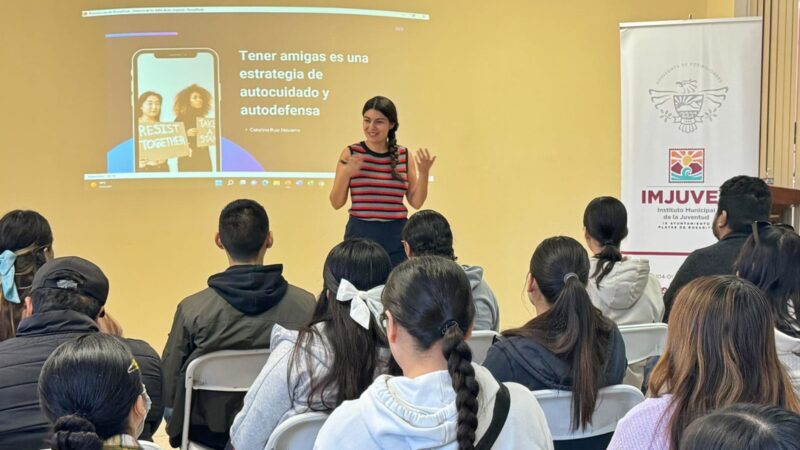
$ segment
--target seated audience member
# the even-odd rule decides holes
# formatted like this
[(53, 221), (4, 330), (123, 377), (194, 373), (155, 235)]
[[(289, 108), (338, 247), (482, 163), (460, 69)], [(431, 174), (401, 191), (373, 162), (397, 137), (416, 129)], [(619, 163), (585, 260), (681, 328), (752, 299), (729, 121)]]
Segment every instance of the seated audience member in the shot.
[(751, 233), (751, 224), (756, 221), (768, 221), (771, 208), (771, 194), (765, 182), (758, 178), (740, 175), (726, 181), (720, 186), (717, 211), (712, 223), (712, 232), (719, 242), (704, 248), (696, 250), (689, 255), (678, 270), (664, 295), (665, 313), (664, 322), (668, 322), (673, 301), (681, 288), (694, 279), (702, 276), (734, 274), (733, 264), (744, 242)]
[(778, 357), (785, 365), (796, 391), (800, 394), (800, 322), (796, 314), (800, 309), (800, 236), (786, 225), (771, 225), (766, 222), (753, 223), (754, 229), (753, 234), (744, 244), (734, 267), (738, 276), (753, 283), (764, 292), (769, 302), (775, 322), (775, 338)]
[(686, 430), (678, 448), (682, 450), (800, 450), (800, 415), (779, 407), (748, 404), (736, 404), (711, 413), (692, 422)]
[(0, 218), (0, 287), (0, 342), (15, 336), (25, 306), (24, 299), (29, 295), (31, 283), (36, 271), (47, 261), (53, 259), (53, 236), (48, 221), (37, 212), (26, 210), (14, 210)]
[[(119, 337), (123, 337), (123, 330), (121, 326), (112, 316), (107, 310), (104, 316), (97, 319), (96, 322), (100, 331), (104, 333)], [(159, 361), (160, 364), (160, 358)]]
[(611, 197), (598, 197), (591, 201), (585, 210), (583, 221), (586, 242), (593, 255), (590, 259), (590, 280), (586, 287), (592, 302), (602, 312), (604, 316), (619, 325), (633, 325), (660, 322), (663, 316), (664, 307), (660, 284), (654, 275), (650, 273), (649, 260), (623, 257), (620, 248), (621, 242), (627, 235), (627, 212), (625, 206), (618, 199)]
[[(627, 212), (625, 206), (618, 199), (611, 197), (598, 197), (591, 201), (585, 209), (583, 220), (585, 240), (593, 256), (590, 259), (590, 279), (586, 287), (593, 304), (609, 319), (619, 325), (630, 325), (647, 324), (661, 321), (663, 317), (664, 307), (660, 282), (650, 272), (649, 260), (623, 257), (620, 248), (622, 240), (627, 236)], [(644, 368), (646, 361), (630, 365), (624, 382), (638, 387), (642, 386)]]
[[(129, 350), (118, 338), (102, 333), (91, 333), (67, 341), (56, 349), (43, 365), (38, 385), (39, 396), (42, 410), (53, 425), (49, 448), (56, 450), (114, 450), (143, 448), (137, 439), (142, 430), (151, 404), (137, 361)], [(152, 443), (147, 448), (157, 448)]]
[(650, 377), (649, 390), (651, 397), (635, 407), (619, 421), (608, 449), (677, 449), (688, 425), (696, 419), (712, 411), (737, 403), (749, 403), (783, 407), (796, 412), (800, 409), (800, 405), (776, 352), (772, 316), (768, 302), (763, 293), (751, 283), (731, 275), (719, 275), (697, 278), (681, 290), (676, 299), (673, 318), (670, 323), (665, 349)]
[[(144, 424), (144, 428), (139, 436), (140, 440), (153, 441), (153, 436), (160, 425), (164, 414), (164, 405), (162, 396), (161, 373), (161, 359), (157, 352), (145, 341), (136, 339), (124, 339), (128, 347), (137, 357), (137, 361), (141, 369), (143, 381), (148, 388), (148, 394), (152, 404)], [(106, 311), (103, 315), (95, 318), (100, 332), (123, 338), (123, 330), (120, 324)]]
[[(404, 227), (401, 235), (405, 252), (408, 257), (427, 255), (441, 256), (455, 261), (457, 258), (454, 253), (452, 231), (446, 218), (438, 212), (431, 210), (423, 210), (411, 215)], [(483, 268), (479, 266), (460, 265), (465, 271), (470, 282), (476, 310), (474, 330), (492, 330), (497, 331), (499, 327), (499, 308), (494, 294), (483, 277)]]
[[(35, 385), (45, 361), (55, 348), (65, 342), (78, 336), (99, 332), (95, 320), (105, 314), (104, 310), (109, 290), (108, 280), (98, 266), (79, 257), (61, 257), (47, 262), (37, 272), (32, 283), (30, 296), (25, 298), (26, 309), (15, 338), (0, 342), (0, 449), (35, 450), (41, 449), (46, 438), (50, 436), (50, 425), (40, 408)], [(157, 360), (158, 356), (149, 346), (143, 350), (134, 340), (123, 340), (139, 361)], [(144, 380), (151, 391), (156, 392), (160, 389), (160, 374), (153, 363), (141, 366), (146, 371)], [(162, 418), (159, 412), (155, 414), (149, 427), (154, 430)], [(163, 411), (163, 405), (154, 405), (152, 410)]]
[[(571, 423), (574, 429), (585, 427), (591, 420), (600, 388), (621, 383), (627, 368), (624, 343), (615, 324), (606, 318), (592, 304), (586, 289), (589, 278), (589, 260), (585, 249), (574, 239), (567, 237), (553, 237), (543, 241), (534, 251), (526, 284), (529, 298), (537, 312), (537, 316), (519, 328), (504, 331), (501, 338), (489, 350), (484, 365), (500, 381), (511, 381), (519, 383), (532, 390), (553, 389), (573, 391)], [(602, 436), (605, 441), (610, 437)]]
[(380, 324), (380, 316), (383, 311), (381, 292), (392, 268), (390, 257), (380, 245), (370, 240), (355, 239), (342, 242), (331, 250), (325, 262), (323, 273), (324, 287), (320, 295), (311, 321), (299, 331), (286, 330), (279, 325), (273, 327), (271, 341), (272, 349), (268, 361), (246, 395), (243, 408), (234, 421), (231, 431), (231, 440), (235, 450), (263, 450), (272, 432), (278, 424), (296, 414), (311, 411), (330, 412), (344, 401), (358, 398), (381, 372), (385, 372), (389, 356), (385, 333)]
[(333, 412), (320, 431), (315, 445), (316, 449), (410, 449), (433, 448), (447, 450), (481, 448), (514, 449), (552, 449), (552, 440), (544, 414), (536, 399), (528, 389), (515, 383), (498, 383), (485, 368), (471, 362), (471, 350), (464, 340), (470, 336), (474, 317), (474, 303), (471, 297), (471, 287), (464, 270), (451, 260), (434, 256), (422, 256), (409, 259), (394, 269), (388, 280), (382, 297), (387, 325), (387, 337), (392, 354), (404, 376), (380, 375), (358, 400), (344, 402)]
[[(165, 403), (173, 411), (167, 425), (171, 445), (179, 447), (184, 418), (185, 374), (188, 364), (197, 357), (220, 350), (268, 348), (273, 325), (279, 324), (288, 329), (298, 329), (310, 321), (315, 302), (311, 294), (288, 283), (283, 276), (283, 266), (279, 264), (264, 265), (265, 253), (274, 244), (267, 213), (261, 205), (251, 200), (236, 200), (227, 205), (220, 214), (218, 232), (215, 238), (216, 245), (225, 251), (229, 264), (228, 269), (209, 278), (207, 288), (186, 298), (179, 303), (162, 357)], [(201, 391), (193, 395), (190, 435), (191, 440), (213, 448), (224, 448), (228, 440), (228, 432), (236, 412), (241, 408), (244, 395), (240, 393)]]

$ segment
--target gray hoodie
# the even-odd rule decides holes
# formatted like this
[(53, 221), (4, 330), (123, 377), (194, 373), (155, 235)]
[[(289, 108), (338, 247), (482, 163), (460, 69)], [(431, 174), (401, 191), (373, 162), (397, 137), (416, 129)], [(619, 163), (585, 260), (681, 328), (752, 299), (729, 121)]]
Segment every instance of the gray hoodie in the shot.
[[(234, 419), (230, 433), (233, 447), (238, 450), (263, 450), (273, 430), (282, 422), (290, 417), (308, 411), (307, 403), (310, 386), (310, 373), (318, 377), (329, 371), (331, 362), (329, 346), (325, 338), (324, 323), (315, 324), (323, 339), (315, 338), (313, 334), (308, 345), (303, 347), (304, 353), (297, 356), (297, 364), (287, 380), (288, 367), (298, 335), (298, 331), (288, 330), (276, 324), (273, 328), (271, 337), (272, 349), (266, 364), (245, 396), (243, 408)], [(312, 356), (310, 366), (306, 364), (308, 354)], [(294, 390), (294, 403), (290, 395), (290, 390)], [(316, 409), (321, 409), (323, 405), (314, 405)], [(329, 391), (327, 395), (336, 395)], [(332, 403), (336, 398), (331, 398)]]
[[(598, 289), (594, 278), (590, 278), (587, 288), (593, 304), (602, 311), (603, 315), (613, 321), (618, 325), (630, 325), (660, 322), (664, 312), (664, 306), (660, 283), (650, 272), (649, 261), (642, 259), (627, 258), (616, 263), (611, 271), (602, 280)], [(594, 272), (599, 259), (592, 257), (590, 261), (590, 275)]]
[[(456, 450), (459, 446), (456, 440), (457, 412), (451, 378), (447, 371), (438, 371), (412, 378), (383, 375), (377, 378), (358, 400), (344, 402), (333, 412), (320, 431), (314, 449), (351, 449), (358, 450), (382, 448), (395, 450), (430, 449)], [(542, 409), (531, 392), (521, 385), (514, 383), (505, 383), (511, 397), (509, 414), (502, 430), (493, 447), (497, 449), (553, 449), (553, 441)], [(476, 432), (476, 441), (480, 439), (486, 431), (491, 420), (499, 384), (486, 369), (473, 363), (480, 390), (478, 397), (478, 426)]]
[(495, 296), (489, 286), (483, 278), (483, 268), (479, 266), (473, 266), (461, 265), (466, 273), (472, 289), (475, 306), (474, 330), (499, 330), (499, 310)]
[[(659, 322), (663, 319), (664, 307), (661, 286), (656, 277), (651, 274), (648, 260), (631, 258), (616, 262), (613, 268), (602, 280), (598, 289), (595, 278), (590, 278), (587, 289), (593, 304), (602, 311), (603, 315), (613, 321), (618, 325), (633, 325)], [(641, 388), (643, 383), (646, 360), (628, 366), (623, 383)], [(590, 260), (590, 275), (593, 274), (599, 260), (593, 256)]]

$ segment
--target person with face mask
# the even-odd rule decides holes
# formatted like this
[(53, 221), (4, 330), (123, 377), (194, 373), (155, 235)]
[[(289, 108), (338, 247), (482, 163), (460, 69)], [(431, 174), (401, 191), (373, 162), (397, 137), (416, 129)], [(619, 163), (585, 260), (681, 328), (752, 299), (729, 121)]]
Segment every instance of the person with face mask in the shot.
[[(51, 450), (117, 450), (146, 448), (136, 440), (143, 430), (151, 403), (142, 379), (142, 375), (138, 363), (126, 346), (116, 337), (100, 333), (92, 333), (67, 341), (56, 349), (44, 364), (38, 384), (38, 391), (42, 410), (53, 425), (53, 433), (49, 441)], [(144, 444), (150, 449), (159, 448), (152, 444)]]
[[(51, 425), (39, 405), (36, 384), (46, 360), (58, 346), (79, 336), (98, 333), (99, 329), (96, 320), (104, 316), (110, 283), (98, 266), (86, 260), (78, 257), (55, 258), (41, 266), (34, 276), (29, 295), (24, 298), (23, 316), (15, 337), (0, 342), (0, 450), (37, 450), (45, 447), (45, 441), (52, 433)], [(164, 408), (162, 397), (162, 375), (159, 356), (146, 342), (120, 338), (138, 362), (144, 383), (153, 401), (152, 411), (146, 420), (142, 439), (152, 439), (152, 434), (161, 422)]]

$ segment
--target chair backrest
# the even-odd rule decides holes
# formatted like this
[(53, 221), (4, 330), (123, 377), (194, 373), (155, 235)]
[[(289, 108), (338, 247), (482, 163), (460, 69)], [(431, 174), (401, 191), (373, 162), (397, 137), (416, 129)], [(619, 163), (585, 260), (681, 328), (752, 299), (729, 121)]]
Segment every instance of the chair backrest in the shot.
[(153, 442), (139, 440), (138, 442), (142, 450), (162, 450), (162, 448)]
[(632, 408), (645, 399), (640, 389), (627, 385), (614, 385), (599, 390), (594, 413), (592, 417), (592, 423), (583, 429), (571, 430), (571, 424), (572, 392), (557, 390), (539, 390), (533, 392), (544, 412), (552, 435), (554, 440), (567, 440), (587, 438), (613, 432), (618, 421)]
[(328, 416), (328, 414), (319, 412), (309, 412), (293, 416), (278, 425), (273, 431), (268, 440), (265, 450), (312, 450), (318, 433)]
[(492, 346), (494, 338), (500, 334), (491, 330), (480, 330), (476, 331), (474, 330), (470, 338), (466, 341), (472, 352), (472, 361), (478, 364), (483, 364), (489, 349)]
[(662, 323), (650, 323), (652, 324), (630, 325), (624, 325), (618, 327), (624, 341), (628, 365), (634, 364), (645, 360), (651, 357), (661, 355), (665, 342), (667, 331), (667, 325)]
[(183, 426), (181, 444), (181, 450), (187, 450), (190, 443), (188, 435), (190, 423), (192, 394), (194, 390), (202, 390), (228, 392), (246, 392), (255, 380), (265, 364), (269, 354), (269, 349), (256, 349), (254, 350), (227, 350), (210, 353), (199, 357), (190, 362), (186, 370), (185, 383), (186, 393), (185, 397)]

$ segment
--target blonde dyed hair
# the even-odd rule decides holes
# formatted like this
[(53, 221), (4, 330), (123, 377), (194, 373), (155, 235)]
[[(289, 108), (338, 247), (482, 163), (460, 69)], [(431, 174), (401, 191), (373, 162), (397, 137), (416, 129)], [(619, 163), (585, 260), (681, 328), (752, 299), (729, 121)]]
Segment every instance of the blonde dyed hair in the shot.
[(748, 403), (779, 406), (800, 413), (800, 404), (793, 390), (788, 376), (777, 355), (774, 334), (774, 321), (768, 301), (762, 292), (751, 283), (731, 275), (702, 277), (686, 285), (678, 294), (671, 316), (665, 350), (650, 378), (649, 390), (654, 395), (672, 394), (670, 409), (672, 414), (667, 427), (671, 449), (675, 450), (686, 427), (695, 419), (714, 410), (738, 403)]

